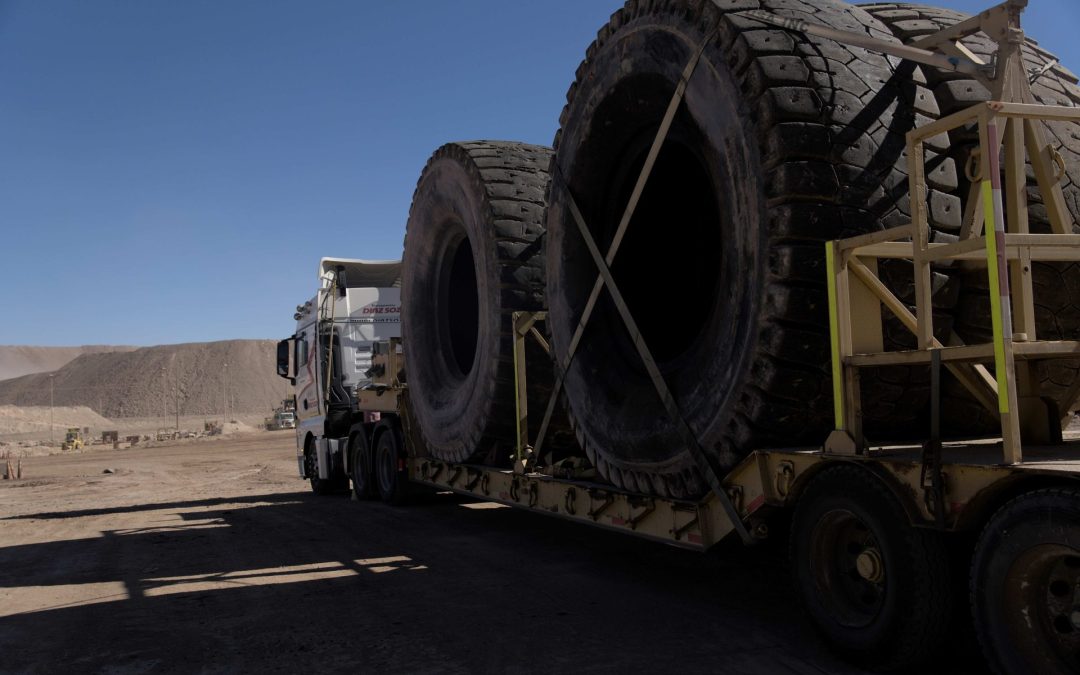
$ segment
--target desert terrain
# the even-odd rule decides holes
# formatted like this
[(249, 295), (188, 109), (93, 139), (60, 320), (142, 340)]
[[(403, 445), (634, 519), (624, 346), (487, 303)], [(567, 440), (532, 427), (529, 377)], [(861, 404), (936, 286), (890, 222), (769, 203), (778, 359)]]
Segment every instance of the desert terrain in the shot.
[[(87, 442), (101, 441), (103, 431), (116, 431), (121, 439), (138, 435), (143, 442), (165, 431), (185, 436), (203, 433), (207, 422), (223, 423), (226, 434), (257, 429), (289, 393), (288, 383), (275, 374), (274, 340), (230, 340), (214, 342), (137, 347), (0, 347), (0, 376), (6, 372), (29, 373), (0, 380), (0, 456), (21, 457), (58, 452), (68, 427), (78, 427)], [(38, 372), (45, 367), (55, 368), (47, 372)]]
[[(27, 462), (28, 479), (2, 484), (3, 546), (0, 550), (0, 644), (5, 644), (3, 670), (39, 672), (66, 670), (125, 672), (190, 671), (292, 671), (312, 667), (404, 672), (502, 672), (522, 667), (522, 641), (535, 642), (535, 671), (661, 669), (677, 663), (704, 671), (726, 661), (730, 672), (760, 671), (820, 672), (811, 662), (841, 672), (793, 612), (769, 569), (717, 568), (707, 559), (498, 508), (481, 508), (450, 497), (407, 508), (313, 496), (295, 475), (291, 433), (280, 431), (204, 444), (38, 458)], [(780, 603), (752, 602), (749, 590), (764, 591)], [(707, 632), (709, 640), (687, 639)]]
[(47, 347), (28, 345), (0, 345), (0, 380), (14, 378), (30, 374), (49, 372), (57, 370), (81, 355), (114, 352), (134, 351), (136, 347), (125, 346), (87, 345), (71, 347)]
[(431, 495), (405, 507), (314, 496), (296, 474), (292, 431), (250, 433), (151, 448), (105, 449), (25, 459), (23, 481), (0, 481), (0, 673), (98, 672), (102, 673), (233, 672), (557, 673), (562, 672), (856, 673), (823, 646), (797, 607), (781, 544), (746, 549), (733, 542), (706, 556), (494, 505), (470, 502), (447, 494)]

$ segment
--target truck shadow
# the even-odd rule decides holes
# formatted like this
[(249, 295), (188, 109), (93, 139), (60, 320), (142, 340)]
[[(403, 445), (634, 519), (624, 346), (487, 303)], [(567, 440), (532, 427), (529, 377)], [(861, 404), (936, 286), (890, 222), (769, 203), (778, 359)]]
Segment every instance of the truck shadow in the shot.
[(80, 517), (80, 538), (0, 547), (0, 638), (4, 659), (1, 670), (45, 672), (119, 670), (132, 672), (350, 670), (401, 672), (619, 672), (624, 671), (853, 673), (858, 671), (829, 653), (800, 614), (780, 546), (746, 549), (732, 542), (705, 556), (570, 523), (441, 494), (405, 508), (295, 492), (19, 516), (49, 525)]

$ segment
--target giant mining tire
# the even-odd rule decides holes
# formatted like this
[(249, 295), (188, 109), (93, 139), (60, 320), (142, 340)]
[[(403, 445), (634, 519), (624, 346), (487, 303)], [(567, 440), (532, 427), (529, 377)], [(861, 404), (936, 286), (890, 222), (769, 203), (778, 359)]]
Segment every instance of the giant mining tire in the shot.
[[(546, 223), (548, 326), (556, 359), (563, 361), (597, 271), (571, 216), (568, 197), (573, 194), (600, 248), (606, 251), (666, 107), (693, 52), (706, 45), (611, 271), (685, 418), (704, 451), (721, 467), (732, 467), (753, 448), (775, 444), (820, 443), (831, 423), (831, 400), (824, 241), (909, 222), (903, 135), (936, 107), (916, 68), (872, 52), (767, 26), (739, 14), (740, 10), (761, 9), (895, 42), (884, 26), (864, 11), (834, 0), (728, 0), (698, 3), (630, 1), (600, 31), (579, 68), (560, 121)], [(608, 294), (603, 294), (566, 376), (565, 396), (578, 439), (601, 472), (616, 485), (655, 494), (688, 497), (702, 493), (706, 486), (674, 424), (661, 411), (659, 400)], [(926, 409), (926, 377), (907, 370), (863, 374), (868, 429), (883, 436), (912, 431)], [(955, 297), (948, 275), (935, 273), (937, 295)], [(943, 204), (959, 209), (956, 198), (944, 195)]]
[[(1036, 315), (1036, 328), (1039, 339), (1072, 340), (1080, 338), (1080, 265), (1074, 263), (1035, 262), (1032, 266)], [(908, 42), (966, 19), (968, 15), (951, 10), (907, 3), (883, 3), (862, 6), (888, 27), (898, 39)], [(1042, 104), (1072, 107), (1080, 106), (1080, 91), (1076, 76), (1057, 61), (1056, 57), (1029, 39), (1023, 49), (1025, 67), (1040, 74), (1031, 87), (1034, 98)], [(963, 290), (954, 319), (955, 331), (968, 343), (992, 341), (992, 330), (988, 300), (988, 283), (985, 267), (974, 267), (961, 274)], [(1049, 122), (1047, 139), (1060, 153), (1066, 165), (1061, 183), (1067, 210), (1072, 215), (1074, 230), (1080, 221), (1080, 125), (1066, 122)], [(989, 91), (980, 83), (963, 74), (924, 67), (924, 71), (942, 116), (954, 113), (989, 98)], [(1053, 398), (1063, 416), (1075, 403), (1076, 388), (1080, 386), (1080, 360), (1052, 360), (1039, 363), (1036, 372), (1045, 393)], [(1028, 192), (1030, 227), (1033, 232), (1050, 232), (1050, 226), (1042, 195), (1029, 168), (1028, 173)], [(971, 128), (951, 132), (953, 146), (949, 153), (956, 166), (963, 166), (977, 140)], [(973, 406), (945, 411), (948, 418), (959, 421), (968, 420), (971, 432), (986, 428), (986, 412)], [(980, 33), (961, 41), (972, 52), (988, 61), (996, 44)], [(969, 184), (962, 170), (952, 193), (966, 202)], [(959, 230), (960, 222), (958, 211), (950, 229)], [(957, 405), (957, 396), (945, 400), (946, 407)]]
[[(540, 236), (551, 151), (547, 148), (511, 142), (478, 141), (446, 144), (435, 152), (422, 173), (415, 192), (407, 226), (403, 265), (403, 333), (412, 411), (428, 451), (437, 458), (455, 462), (476, 461), (499, 465), (509, 463), (514, 446), (515, 420), (512, 312), (543, 310), (544, 278)], [(533, 339), (525, 343), (530, 400), (530, 427), (538, 428), (553, 380), (550, 360)]]

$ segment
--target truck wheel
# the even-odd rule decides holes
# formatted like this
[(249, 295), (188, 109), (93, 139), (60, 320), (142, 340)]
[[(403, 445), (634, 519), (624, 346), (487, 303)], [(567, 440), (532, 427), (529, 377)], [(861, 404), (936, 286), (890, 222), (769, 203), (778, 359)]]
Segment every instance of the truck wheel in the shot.
[(1044, 489), (1025, 494), (1010, 501), (994, 514), (980, 536), (972, 563), (970, 593), (975, 629), (991, 668), (1004, 673), (1074, 673), (1080, 671), (1080, 489)]
[(322, 479), (318, 477), (315, 452), (314, 443), (309, 440), (305, 447), (304, 455), (305, 461), (305, 473), (309, 476), (312, 492), (317, 495), (323, 496), (333, 494), (342, 490), (343, 486), (339, 478)]
[(888, 670), (915, 666), (934, 653), (947, 635), (953, 604), (949, 591), (947, 552), (940, 534), (911, 526), (901, 505), (884, 484), (864, 469), (850, 465), (827, 470), (810, 483), (798, 504), (793, 520), (790, 538), (791, 563), (796, 587), (800, 590), (805, 607), (824, 638), (851, 660), (869, 667)]
[(351, 456), (351, 473), (353, 492), (357, 500), (366, 500), (374, 498), (378, 493), (377, 487), (374, 478), (374, 465), (367, 432), (362, 428), (357, 430), (350, 436), (349, 445)]
[(388, 421), (382, 421), (376, 429), (375, 471), (379, 496), (384, 502), (395, 505), (401, 505), (408, 499), (408, 482), (407, 471), (403, 466), (404, 454), (400, 428), (398, 424)]

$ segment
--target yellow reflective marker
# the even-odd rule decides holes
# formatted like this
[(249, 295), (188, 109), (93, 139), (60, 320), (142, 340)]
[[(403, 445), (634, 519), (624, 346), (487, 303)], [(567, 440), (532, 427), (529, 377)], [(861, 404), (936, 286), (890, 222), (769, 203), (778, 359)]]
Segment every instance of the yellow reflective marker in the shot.
[(1001, 291), (997, 255), (997, 233), (993, 226), (994, 222), (993, 190), (991, 181), (985, 179), (981, 185), (984, 210), (984, 219), (987, 226), (985, 237), (986, 241), (987, 263), (990, 291), (989, 295), (993, 335), (995, 363), (995, 375), (997, 381), (999, 412), (1004, 413), (1009, 412), (1004, 343), (1004, 336), (1001, 301)]
[(825, 246), (826, 263), (827, 271), (828, 305), (830, 332), (833, 394), (835, 429), (844, 430), (844, 414), (839, 341), (839, 331), (836, 278), (836, 265), (834, 245), (833, 241), (826, 241)]

